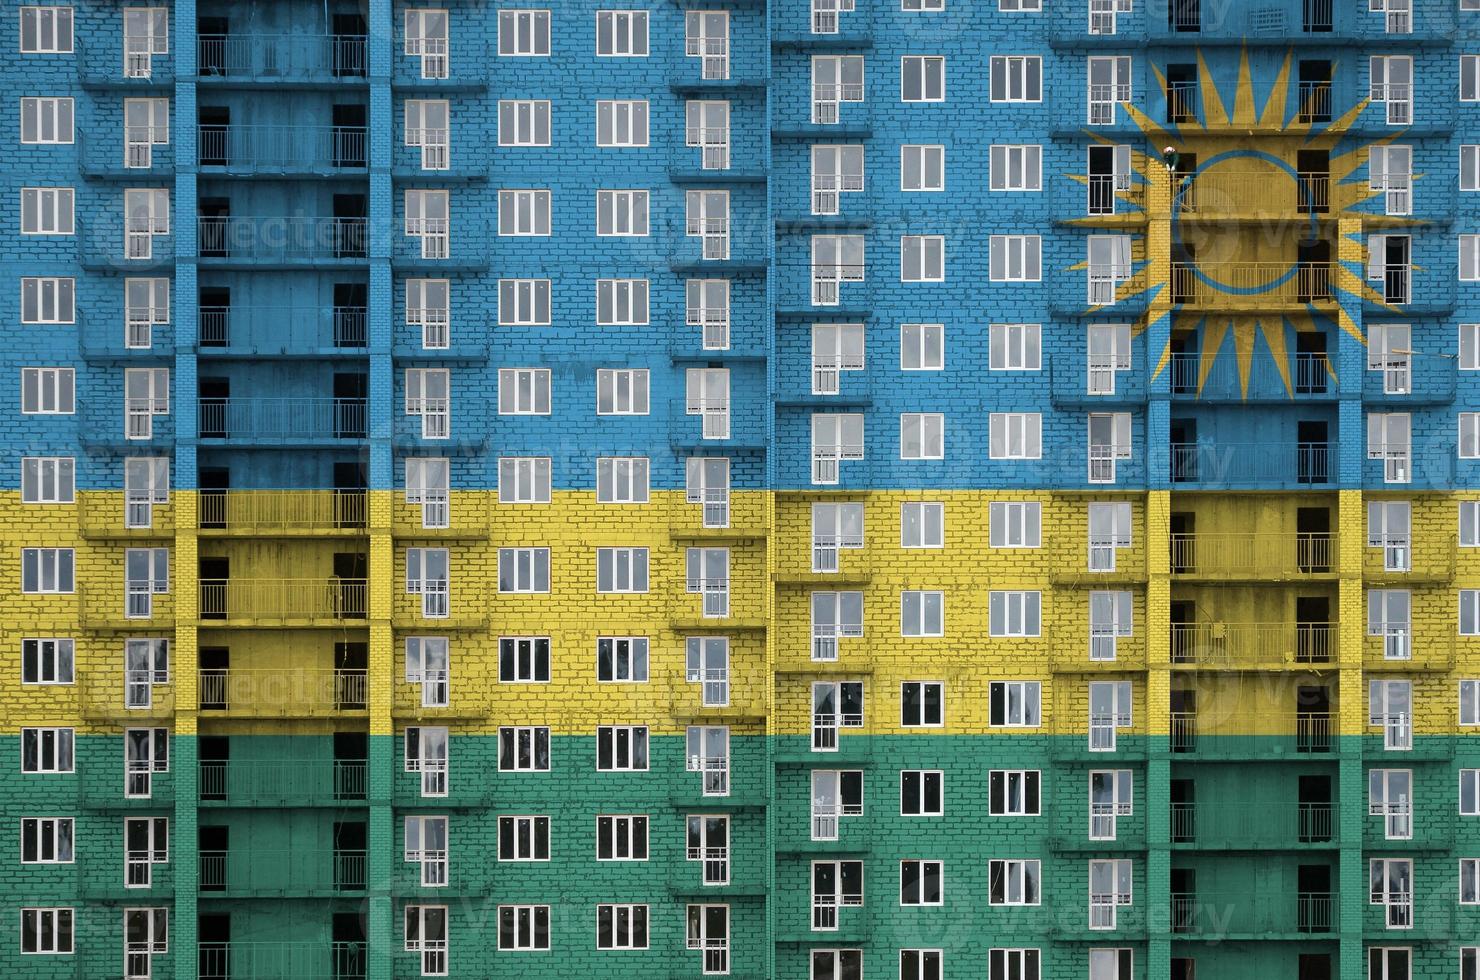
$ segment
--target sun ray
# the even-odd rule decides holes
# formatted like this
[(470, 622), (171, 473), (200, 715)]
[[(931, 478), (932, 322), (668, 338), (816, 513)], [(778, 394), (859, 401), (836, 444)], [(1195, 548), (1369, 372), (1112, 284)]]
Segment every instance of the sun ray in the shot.
[(1253, 360), (1257, 322), (1251, 318), (1241, 317), (1232, 322), (1235, 355), (1241, 398), (1247, 398)]
[[(1232, 120), (1232, 126), (1252, 129), (1256, 124), (1252, 75), (1247, 48), (1243, 48), (1240, 57)], [(1209, 77), (1207, 84), (1213, 84)]]

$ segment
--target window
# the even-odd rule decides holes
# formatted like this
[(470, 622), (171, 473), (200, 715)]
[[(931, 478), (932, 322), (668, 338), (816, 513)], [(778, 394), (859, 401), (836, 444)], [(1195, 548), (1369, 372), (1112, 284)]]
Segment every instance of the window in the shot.
[(1110, 930), (1115, 928), (1118, 907), (1132, 905), (1132, 862), (1127, 859), (1114, 860), (1090, 860), (1089, 865), (1089, 928), (1096, 930)]
[(905, 816), (943, 816), (943, 789), (944, 775), (942, 770), (905, 770), (900, 773), (900, 815)]
[(812, 394), (833, 395), (839, 392), (842, 372), (862, 371), (864, 364), (865, 333), (863, 324), (815, 323), (811, 328)]
[(551, 373), (549, 369), (505, 368), (499, 370), (499, 414), (549, 415), (551, 410)]
[(1133, 636), (1133, 594), (1128, 591), (1091, 591), (1089, 595), (1089, 633), (1090, 637), (1089, 658), (1091, 662), (1107, 662), (1116, 660), (1118, 638)]
[(32, 235), (74, 235), (74, 215), (73, 210), (74, 192), (72, 188), (49, 188), (25, 187), (21, 190), (21, 233)]
[(1040, 802), (1041, 772), (1037, 770), (994, 770), (989, 771), (989, 814), (995, 816), (1040, 816)]
[(687, 10), (685, 14), (685, 56), (700, 59), (701, 78), (705, 80), (723, 80), (729, 78), (729, 12), (721, 10)]
[(1009, 145), (991, 145), (989, 157), (990, 165), (989, 187), (992, 192), (1041, 192), (1041, 146), (1036, 144)]
[(703, 884), (707, 886), (724, 885), (729, 884), (729, 817), (720, 815), (689, 814), (686, 818), (686, 861), (700, 862), (702, 866)]
[(812, 931), (831, 931), (839, 928), (839, 908), (846, 906), (863, 906), (863, 865), (861, 861), (813, 861), (811, 866), (812, 872)]
[(1459, 725), (1464, 726), (1473, 726), (1480, 725), (1480, 680), (1460, 680), (1459, 685)]
[(649, 142), (649, 103), (645, 100), (598, 100), (597, 105), (597, 147), (647, 147)]
[(23, 368), (21, 372), (21, 410), (23, 414), (73, 414), (75, 410), (74, 394), (75, 386), (75, 372), (73, 368)]
[(72, 908), (47, 908), (25, 907), (21, 909), (20, 950), (22, 954), (40, 954), (71, 955), (73, 951), (74, 912)]
[(727, 190), (687, 190), (685, 194), (685, 237), (698, 237), (701, 241), (700, 259), (707, 261), (729, 260), (730, 232), (729, 205), (731, 193)]
[(989, 905), (1040, 905), (1041, 864), (1039, 860), (994, 859), (989, 861)]
[(152, 595), (169, 593), (169, 550), (165, 548), (130, 548), (125, 550), (125, 615), (130, 618), (149, 618), (152, 614)]
[(597, 503), (630, 504), (646, 504), (649, 499), (649, 461), (647, 457), (598, 457), (597, 462)]
[(1462, 589), (1459, 593), (1459, 634), (1463, 636), (1471, 636), (1480, 635), (1480, 590)]
[(989, 273), (991, 281), (1036, 282), (1041, 280), (1041, 237), (1036, 235), (991, 235), (990, 240), (990, 258)]
[(910, 859), (900, 861), (900, 906), (943, 905), (943, 862), (936, 860), (917, 860)]
[(686, 909), (686, 927), (687, 949), (702, 950), (702, 973), (707, 974), (729, 974), (729, 906), (717, 904), (689, 904)]
[(501, 637), (499, 642), (500, 658), (499, 679), (501, 683), (544, 683), (550, 681), (550, 641), (548, 637)]
[(170, 680), (169, 667), (169, 640), (165, 638), (130, 638), (125, 640), (124, 653), (124, 707), (129, 708), (150, 708), (153, 704), (153, 686), (168, 684)]
[(500, 325), (519, 326), (550, 325), (551, 320), (551, 279), (500, 279), (499, 284), (499, 296), (498, 313)]
[(940, 591), (905, 590), (901, 592), (901, 637), (940, 637), (944, 635), (944, 593)]
[(125, 888), (147, 888), (152, 886), (153, 867), (157, 864), (168, 864), (168, 819), (163, 817), (126, 818), (124, 822)]
[(124, 398), (125, 438), (136, 440), (147, 440), (153, 437), (154, 431), (153, 419), (157, 415), (168, 415), (170, 385), (169, 368), (127, 368), (124, 372)]
[(69, 97), (22, 97), (21, 102), (21, 121), (20, 140), (22, 144), (73, 144), (73, 99)]
[(901, 683), (901, 727), (939, 727), (943, 725), (944, 697), (944, 686), (942, 682), (909, 681)]
[(863, 601), (862, 592), (856, 591), (838, 592), (828, 591), (816, 591), (811, 594), (812, 624), (812, 661), (829, 662), (838, 660), (839, 639), (845, 637), (859, 637), (863, 635)]
[(1373, 103), (1383, 103), (1386, 107), (1386, 124), (1409, 126), (1412, 122), (1412, 110), (1414, 95), (1413, 60), (1411, 56), (1371, 56), (1370, 61), (1370, 86), (1369, 97)]
[(450, 565), (449, 548), (406, 548), (406, 594), (422, 596), (421, 615), (425, 618), (445, 618), (449, 616)]
[(646, 771), (648, 767), (648, 728), (644, 726), (598, 726), (597, 731), (597, 771)]
[(1369, 770), (1369, 815), (1383, 817), (1385, 839), (1392, 840), (1412, 839), (1413, 793), (1412, 771), (1404, 769), (1374, 769)]
[(649, 642), (647, 637), (599, 637), (597, 641), (597, 680), (603, 682), (619, 682), (644, 683), (648, 681)]
[(700, 161), (702, 170), (725, 170), (730, 168), (730, 103), (725, 100), (689, 100), (685, 102), (685, 146), (701, 148)]
[(167, 504), (169, 499), (169, 457), (131, 457), (124, 460), (125, 500), (124, 523), (126, 528), (146, 528), (152, 526), (152, 510), (155, 505)]
[(935, 502), (906, 502), (901, 505), (901, 546), (907, 548), (940, 548), (944, 546), (944, 504)]
[(551, 16), (549, 10), (501, 10), (498, 14), (498, 40), (500, 56), (550, 56), (550, 30)]
[(597, 548), (596, 553), (597, 593), (646, 593), (648, 589), (648, 548)]
[(550, 818), (546, 816), (499, 816), (498, 821), (499, 861), (550, 861)]
[(701, 337), (704, 350), (724, 350), (730, 348), (729, 330), (730, 296), (729, 281), (724, 279), (689, 279), (685, 281), (686, 301), (686, 324), (692, 326), (697, 325), (702, 327)]
[(648, 857), (649, 818), (645, 815), (600, 815), (596, 817), (597, 831), (597, 842), (596, 859), (600, 861), (646, 861)]
[(945, 0), (901, 0), (901, 10), (911, 12), (939, 12), (945, 10)]
[(687, 368), (685, 374), (686, 389), (685, 414), (701, 416), (701, 438), (708, 440), (724, 440), (730, 438), (730, 374), (728, 368)]
[[(1089, 980), (1133, 980), (1134, 975), (1133, 964), (1134, 951), (1129, 948), (1090, 948), (1089, 953)], [(1378, 980), (1375, 976), (1370, 980)]]
[(150, 798), (152, 794), (152, 775), (169, 771), (169, 734), (166, 728), (132, 728), (124, 730), (125, 759), (125, 798)]
[(596, 235), (604, 237), (643, 237), (649, 234), (649, 192), (645, 190), (598, 190), (596, 202)]
[(23, 817), (21, 821), (21, 864), (56, 864), (73, 862), (74, 820), (69, 817)]
[(406, 146), (421, 149), (419, 165), (422, 171), (445, 170), (450, 167), (449, 135), (450, 131), (450, 103), (446, 100), (431, 100), (407, 99), (404, 104), (404, 142)]
[(1480, 547), (1480, 501), (1460, 501), (1459, 506), (1459, 546), (1464, 547)]
[(70, 324), (75, 322), (75, 280), (70, 277), (21, 277), (21, 323), (26, 324)]
[(645, 325), (649, 323), (649, 281), (645, 279), (598, 279), (596, 285), (596, 321), (598, 325), (608, 326), (617, 325)]
[(1480, 101), (1480, 56), (1474, 55), (1460, 55), (1460, 76), (1459, 97), (1460, 101)]
[(1406, 215), (1412, 213), (1412, 147), (1407, 145), (1383, 145), (1369, 148), (1369, 190), (1384, 193), (1385, 213), (1389, 215)]
[(812, 948), (810, 980), (861, 980), (862, 976), (863, 951), (859, 949), (820, 949)]
[(424, 259), (448, 259), (450, 246), (450, 192), (445, 190), (407, 189), (404, 196), (405, 208), (405, 233), (409, 238), (419, 239), (420, 257)]
[(72, 593), (74, 589), (74, 550), (70, 548), (23, 548), (21, 553), (22, 563), (22, 592), (26, 594), (43, 594)]
[(1460, 860), (1459, 904), (1464, 905), (1471, 905), (1480, 904), (1480, 859), (1471, 858)]
[(420, 774), (420, 795), (425, 798), (444, 797), (448, 795), (448, 727), (417, 726), (405, 729), (404, 750), (404, 771)]
[(647, 415), (649, 410), (649, 369), (598, 369), (596, 373), (596, 411), (598, 415)]
[(1480, 816), (1480, 769), (1460, 769), (1459, 812), (1461, 816)]
[(1090, 413), (1087, 420), (1088, 464), (1087, 479), (1089, 483), (1116, 483), (1116, 460), (1130, 459), (1132, 454), (1131, 413)]
[(74, 641), (69, 638), (27, 638), (22, 640), (22, 683), (43, 685), (50, 684), (74, 684)]
[(940, 56), (903, 56), (901, 60), (901, 101), (906, 102), (943, 102), (945, 98), (945, 58)]
[[(1116, 836), (1117, 818), (1133, 815), (1133, 770), (1092, 770), (1089, 774), (1089, 821), (1088, 836), (1090, 840), (1114, 840)], [(1174, 806), (1174, 820), (1183, 814)]]
[(550, 756), (550, 732), (548, 727), (507, 726), (499, 728), (499, 771), (549, 772), (551, 767)]
[(648, 55), (648, 24), (649, 14), (647, 10), (598, 10), (596, 14), (596, 55), (604, 57), (644, 57)]
[[(700, 594), (702, 615), (707, 618), (721, 618), (730, 615), (729, 548), (691, 548), (686, 549), (686, 593)], [(711, 694), (716, 688), (711, 687), (717, 678), (709, 677), (705, 687), (705, 705), (728, 703), (727, 685), (722, 686), (724, 701), (711, 701)], [(706, 638), (690, 637), (688, 643), (691, 655), (696, 644), (721, 645), (726, 642), (723, 638)], [(691, 676), (696, 668), (692, 663), (690, 669)]]
[(417, 953), (420, 959), (420, 973), (424, 976), (443, 976), (448, 974), (448, 918), (446, 906), (419, 905), (409, 905), (405, 906), (404, 931), (404, 946), (406, 951)]
[(1369, 590), (1368, 595), (1368, 636), (1383, 636), (1384, 660), (1411, 660), (1411, 595), (1409, 590), (1390, 589), (1386, 590)]
[[(500, 100), (498, 104), (498, 142), (501, 147), (542, 147), (551, 145), (551, 103), (547, 100)], [(548, 229), (548, 192), (529, 191), (523, 192), (513, 191), (510, 195), (527, 194), (544, 194), (544, 212)], [(511, 197), (512, 202), (519, 205), (530, 206), (516, 200)], [(500, 234), (513, 234), (517, 232), (506, 232), (501, 230)], [(501, 191), (500, 202), (502, 207), (504, 197)]]
[(992, 459), (1041, 459), (1041, 416), (1037, 413), (991, 413), (989, 420), (989, 454)]
[(1132, 97), (1131, 79), (1132, 63), (1130, 56), (1112, 57), (1089, 57), (1087, 66), (1088, 88), (1087, 101), (1088, 113), (1087, 124), (1092, 125), (1106, 126), (1115, 123), (1115, 108), (1120, 103), (1129, 102)]
[(20, 11), (20, 52), (24, 54), (68, 54), (73, 52), (73, 8), (69, 6), (21, 6)]
[(1460, 412), (1458, 416), (1458, 450), (1459, 458), (1466, 459), (1480, 458), (1480, 413), (1470, 412)]
[(813, 95), (811, 123), (821, 125), (834, 125), (840, 121), (839, 104), (850, 102), (862, 102), (864, 98), (864, 58), (860, 55), (820, 55), (812, 57), (812, 87)]
[[(1040, 980), (1040, 950), (1036, 948), (991, 948), (989, 952), (989, 980)], [(999, 0), (1003, 4), (1034, 3), (1036, 6), (1021, 8), (1037, 10), (1036, 0)]]
[(1388, 929), (1411, 929), (1413, 925), (1413, 861), (1409, 859), (1371, 859), (1370, 864), (1370, 904), (1385, 906), (1385, 924)]
[(1129, 727), (1132, 723), (1132, 705), (1133, 689), (1130, 681), (1114, 681), (1110, 682), (1090, 682), (1088, 687), (1089, 699), (1089, 751), (1114, 751), (1116, 747), (1116, 734), (1118, 729)]
[(1041, 325), (1034, 323), (998, 323), (989, 326), (989, 369), (995, 371), (1041, 371)]
[(73, 457), (23, 457), (21, 463), (22, 502), (32, 504), (69, 504), (74, 502), (75, 472), (75, 462)]
[(814, 235), (811, 242), (813, 283), (812, 306), (837, 306), (840, 301), (841, 282), (860, 282), (865, 280), (865, 241), (862, 235)]
[(989, 683), (989, 724), (993, 727), (1038, 727), (1041, 723), (1040, 701), (1041, 693), (1041, 683), (1037, 681), (995, 681)]
[(993, 548), (1037, 548), (1041, 546), (1041, 503), (1032, 501), (996, 501), (989, 504), (989, 546)]
[(1412, 443), (1411, 415), (1407, 413), (1368, 413), (1368, 459), (1383, 460), (1384, 483), (1411, 483)]
[(943, 952), (939, 949), (900, 949), (899, 980), (943, 980)]
[(422, 526), (426, 528), (445, 528), (449, 526), (450, 466), (448, 458), (408, 457), (405, 461), (405, 502), (409, 505), (420, 505)]
[(860, 413), (814, 413), (811, 418), (813, 467), (811, 482), (815, 485), (833, 485), (840, 481), (840, 460), (864, 458), (864, 416)]
[(908, 235), (900, 237), (901, 282), (939, 282), (945, 279), (944, 263), (945, 237), (937, 235), (922, 236)]
[(1038, 102), (1042, 101), (1041, 76), (1041, 56), (992, 56), (990, 60), (990, 97), (992, 102)]
[(549, 503), (551, 499), (551, 461), (549, 457), (501, 457), (499, 461), (499, 498), (501, 503)]
[(450, 343), (450, 282), (445, 279), (407, 279), (405, 289), (405, 321), (408, 326), (420, 327), (421, 333), (421, 342), (423, 349), (447, 349)]
[(829, 752), (838, 750), (839, 728), (861, 728), (864, 723), (864, 695), (862, 682), (856, 681), (828, 682), (814, 681), (812, 685), (812, 713), (813, 719), (812, 752)]
[(863, 192), (865, 183), (864, 168), (864, 147), (860, 144), (814, 144), (811, 148), (810, 176), (811, 186), (811, 214), (830, 215), (839, 213), (842, 194)]
[(625, 904), (597, 904), (597, 949), (629, 949), (640, 950), (648, 948), (648, 906)]
[(549, 236), (551, 232), (551, 196), (549, 190), (499, 190), (499, 236)]
[(168, 54), (169, 34), (168, 8), (162, 7), (130, 7), (123, 8), (124, 77), (129, 78), (149, 78), (152, 73), (152, 59), (154, 55)]
[(902, 324), (900, 338), (900, 370), (909, 371), (944, 370), (944, 326), (940, 324)]
[[(1480, 946), (1460, 947), (1460, 980), (1480, 980)], [(1462, 0), (1461, 10), (1475, 9), (1469, 5), (1475, 0)]]
[(69, 773), (74, 771), (74, 728), (21, 728), (21, 772), (35, 774), (50, 774)]
[(442, 79), (448, 77), (449, 68), (448, 47), (448, 12), (444, 9), (416, 8), (406, 10), (404, 24), (404, 52), (407, 57), (420, 59), (420, 74), (423, 79)]
[(996, 637), (1035, 637), (1040, 635), (1040, 619), (1041, 593), (1037, 591), (1000, 591), (994, 590), (989, 593), (989, 635)]
[(901, 146), (901, 191), (934, 192), (945, 191), (945, 147), (941, 145), (906, 144)]
[(940, 413), (905, 413), (900, 415), (900, 458), (907, 460), (944, 459), (944, 435), (945, 415)]
[[(842, 818), (849, 818), (863, 815), (863, 774), (861, 770), (843, 770), (813, 769), (811, 777), (811, 839), (819, 841), (839, 841)], [(854, 726), (861, 725), (861, 707), (860, 713), (855, 716), (858, 720)], [(814, 704), (817, 699), (814, 687)], [(845, 689), (851, 685), (843, 684)]]
[(550, 552), (548, 548), (499, 548), (499, 591), (503, 593), (548, 593), (550, 589)]

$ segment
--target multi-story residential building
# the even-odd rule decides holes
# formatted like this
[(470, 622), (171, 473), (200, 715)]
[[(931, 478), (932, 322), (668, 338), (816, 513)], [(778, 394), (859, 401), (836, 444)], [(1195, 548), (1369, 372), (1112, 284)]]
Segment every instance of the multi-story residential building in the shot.
[(0, 959), (11, 975), (38, 979), (385, 980), (527, 976), (941, 980), (1478, 979), (1480, 951), (1480, 0), (807, 0), (703, 0), (630, 9), (393, 2), (82, 2), (13, 6), (6, 15), (0, 308), (8, 319), (3, 541), (2, 826), (13, 836)]

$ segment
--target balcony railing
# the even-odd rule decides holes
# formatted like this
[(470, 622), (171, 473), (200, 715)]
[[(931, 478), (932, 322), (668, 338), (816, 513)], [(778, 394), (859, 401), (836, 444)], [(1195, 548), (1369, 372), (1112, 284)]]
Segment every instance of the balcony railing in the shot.
[(1298, 86), (1298, 102), (1297, 121), (1304, 123), (1331, 121), (1332, 105), (1332, 83), (1328, 81), (1299, 81)]
[(1172, 893), (1171, 898), (1171, 927), (1173, 933), (1212, 936), (1236, 934), (1326, 934), (1336, 931), (1338, 920), (1338, 900), (1335, 894), (1328, 892), (1287, 892), (1275, 893), (1198, 891), (1194, 893)]
[(312, 81), (352, 81), (366, 77), (368, 66), (366, 37), (362, 35), (263, 35), (203, 34), (198, 37), (198, 73), (203, 78), (261, 82)]
[(1172, 262), (1171, 267), (1171, 302), (1187, 306), (1221, 309), (1258, 309), (1272, 305), (1287, 306), (1332, 302), (1330, 264), (1325, 262), (1265, 263), (1217, 263), (1204, 268), (1195, 262)]
[(364, 259), (367, 255), (367, 219), (361, 217), (243, 216), (203, 216), (197, 219), (199, 257), (203, 259), (270, 264), (293, 264)]
[(363, 669), (296, 669), (231, 668), (227, 669), (201, 669), (198, 673), (200, 711), (217, 711), (248, 716), (304, 717), (365, 710), (367, 705), (367, 672)]
[(1172, 664), (1218, 667), (1275, 666), (1330, 663), (1334, 660), (1336, 645), (1336, 623), (1247, 622), (1241, 623), (1208, 622), (1204, 623), (1171, 623), (1170, 660)]
[(1273, 803), (1171, 803), (1171, 841), (1175, 844), (1195, 844), (1201, 847), (1243, 847), (1286, 848), (1293, 844), (1329, 844), (1335, 841), (1337, 829), (1335, 805), (1330, 802), (1303, 802), (1284, 801)]
[(1336, 538), (1328, 533), (1298, 532), (1293, 534), (1286, 533), (1220, 534), (1171, 534), (1170, 539), (1170, 565), (1173, 576), (1195, 577), (1271, 579), (1329, 574), (1335, 572)]
[(307, 532), (364, 528), (367, 523), (367, 492), (362, 490), (304, 491), (235, 491), (201, 490), (199, 494), (199, 528), (203, 530), (222, 530), (232, 532)]
[(367, 612), (367, 582), (362, 578), (234, 579), (203, 579), (199, 582), (199, 615), (202, 620), (326, 620), (363, 619)]
[(1167, 83), (1167, 121), (1174, 124), (1197, 121), (1198, 102), (1198, 83), (1192, 82), (1175, 81)]
[(1299, 172), (1293, 184), (1276, 171), (1229, 171), (1220, 168), (1199, 173), (1189, 182), (1184, 181), (1174, 196), (1174, 203), (1179, 213), (1212, 216), (1302, 214), (1323, 213), (1329, 210), (1330, 176), (1325, 172)]
[(1325, 486), (1335, 481), (1336, 443), (1330, 442), (1245, 443), (1171, 443), (1170, 478), (1173, 483), (1238, 487), (1302, 486)]
[(363, 439), (366, 435), (366, 398), (199, 398), (199, 435), (201, 439), (274, 441)]
[(1334, 397), (1338, 387), (1330, 362), (1323, 352), (1298, 352), (1293, 355), (1292, 370), (1287, 383), (1285, 377), (1273, 370), (1254, 371), (1245, 381), (1227, 360), (1215, 363), (1203, 377), (1203, 354), (1196, 352), (1173, 353), (1169, 366), (1169, 380), (1172, 397), (1209, 401), (1302, 400)]
[(365, 168), (368, 160), (366, 127), (360, 126), (256, 126), (203, 124), (199, 127), (198, 166), (248, 171), (310, 172)]
[(363, 942), (304, 942), (242, 941), (220, 942), (201, 941), (198, 945), (198, 980), (361, 980), (366, 976), (367, 944)]
[(365, 890), (366, 882), (366, 854), (365, 850), (251, 849), (201, 850), (199, 854), (199, 889), (204, 892), (295, 896)]
[[(335, 804), (366, 799), (368, 786), (366, 760), (313, 759), (309, 760), (200, 760), (199, 765), (199, 790), (201, 799), (236, 806), (267, 806), (294, 803), (314, 803)], [(212, 690), (212, 697), (230, 693)], [(228, 676), (225, 687), (231, 686)]]
[(1169, 746), (1172, 752), (1210, 758), (1240, 758), (1308, 754), (1328, 754), (1333, 751), (1334, 743), (1332, 716), (1328, 713), (1301, 713), (1290, 716), (1290, 723), (1277, 725), (1288, 730), (1265, 735), (1225, 734), (1218, 731), (1201, 731), (1197, 714), (1193, 712), (1171, 712)]
[(199, 342), (203, 352), (216, 349), (238, 349), (256, 354), (279, 353), (299, 353), (333, 349), (363, 349), (367, 343), (367, 309), (362, 306), (253, 306), (243, 308), (224, 306), (199, 306)]

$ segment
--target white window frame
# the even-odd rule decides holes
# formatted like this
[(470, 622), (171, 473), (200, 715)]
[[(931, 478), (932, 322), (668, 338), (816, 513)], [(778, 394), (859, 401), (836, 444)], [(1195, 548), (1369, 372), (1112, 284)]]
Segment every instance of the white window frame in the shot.
[[(647, 57), (649, 53), (649, 10), (597, 10), (596, 15), (596, 32), (595, 53), (596, 57)], [(604, 51), (603, 40), (610, 42)]]
[(989, 150), (989, 192), (1042, 192), (1042, 146), (1038, 144), (992, 144)]
[(1040, 501), (992, 501), (989, 505), (989, 548), (1040, 548), (1042, 537), (1042, 506)]
[(550, 457), (524, 457), (507, 456), (499, 458), (499, 503), (504, 504), (547, 504), (551, 502), (552, 462)]
[[(1042, 886), (1041, 861), (1037, 859), (991, 859), (988, 863), (989, 880), (988, 905), (1004, 907), (1017, 906), (1037, 906), (1041, 904)], [(1002, 897), (999, 901), (995, 896), (996, 889), (990, 883), (995, 880), (1002, 881)]]
[(499, 219), (499, 236), (504, 237), (551, 237), (551, 192), (546, 189), (502, 189), (498, 191)]
[(551, 370), (547, 368), (500, 368), (498, 373), (499, 387), (499, 415), (551, 415)]
[(20, 99), (20, 144), (25, 145), (71, 145), (74, 141), (74, 101), (71, 97), (25, 96)]
[(21, 642), (21, 684), (28, 686), (69, 685), (75, 683), (75, 642), (73, 638), (63, 637), (22, 637)]
[(649, 306), (650, 284), (647, 278), (596, 279), (596, 324), (602, 326), (644, 326), (649, 324)]
[(75, 502), (75, 457), (28, 456), (21, 459), (21, 503), (35, 505), (70, 504)]
[(596, 237), (646, 237), (649, 233), (650, 207), (649, 191), (640, 189), (609, 189), (596, 191), (595, 231)]
[(946, 167), (945, 161), (946, 151), (944, 144), (902, 144), (900, 148), (900, 192), (944, 192)]
[(72, 6), (50, 6), (29, 5), (20, 7), (19, 53), (24, 54), (73, 54), (74, 14)]
[(641, 148), (650, 145), (649, 100), (597, 100), (596, 105), (596, 145), (600, 148)]
[[(500, 594), (548, 594), (550, 590), (550, 549), (546, 547), (501, 547), (499, 551), (499, 568)], [(512, 588), (503, 588), (508, 583)]]
[(597, 547), (595, 557), (597, 594), (646, 594), (649, 590), (649, 549), (645, 547)]
[(502, 9), (497, 12), (498, 57), (549, 57), (551, 53), (551, 27), (552, 17), (550, 9)]
[[(498, 146), (503, 147), (546, 147), (551, 145), (552, 119), (551, 100), (504, 99), (498, 102)], [(530, 191), (521, 193), (542, 193)]]

